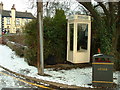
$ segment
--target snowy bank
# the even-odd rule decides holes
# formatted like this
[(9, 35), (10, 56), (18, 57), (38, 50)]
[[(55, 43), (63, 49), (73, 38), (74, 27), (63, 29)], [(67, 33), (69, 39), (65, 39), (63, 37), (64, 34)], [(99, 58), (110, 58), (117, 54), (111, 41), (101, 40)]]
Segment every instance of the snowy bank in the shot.
[[(25, 75), (38, 78), (39, 79), (41, 79), (49, 81), (61, 83), (70, 85), (74, 85), (84, 87), (93, 87), (91, 86), (87, 85), (92, 83), (92, 67), (86, 68), (82, 68), (82, 69), (80, 68), (68, 70), (63, 70), (55, 71), (51, 68), (47, 69), (44, 69), (45, 74), (49, 74), (51, 76), (41, 76), (37, 75), (37, 68), (32, 66), (29, 66), (24, 60), (24, 58), (19, 58), (21, 57), (16, 56), (15, 52), (13, 51), (8, 47), (4, 45), (0, 45), (0, 65), (5, 67), (6, 68), (7, 68), (15, 72)], [(117, 78), (113, 81), (116, 83), (117, 83), (118, 73), (119, 72), (114, 72), (114, 78)]]

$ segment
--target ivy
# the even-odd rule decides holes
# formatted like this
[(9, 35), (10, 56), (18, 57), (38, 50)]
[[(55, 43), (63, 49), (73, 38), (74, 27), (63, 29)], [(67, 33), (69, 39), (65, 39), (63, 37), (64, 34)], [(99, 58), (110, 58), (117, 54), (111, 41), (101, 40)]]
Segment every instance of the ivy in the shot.
[(104, 18), (100, 18), (99, 20), (94, 20), (94, 24), (93, 24), (95, 29), (97, 30), (97, 39), (100, 40), (99, 43), (100, 44), (98, 48), (102, 49), (101, 50), (101, 53), (106, 54), (111, 54), (112, 50), (112, 44), (113, 32), (115, 29), (115, 24), (111, 25), (113, 26), (109, 26), (106, 24), (107, 20), (106, 22)]

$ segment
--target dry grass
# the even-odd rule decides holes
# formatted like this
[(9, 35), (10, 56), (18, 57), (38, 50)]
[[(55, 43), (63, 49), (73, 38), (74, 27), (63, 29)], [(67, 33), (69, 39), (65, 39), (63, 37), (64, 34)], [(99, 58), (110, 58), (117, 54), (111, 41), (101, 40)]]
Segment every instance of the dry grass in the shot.
[(24, 35), (20, 34), (17, 35), (15, 34), (12, 35), (4, 35), (3, 38), (3, 42), (6, 43), (6, 41), (10, 41), (18, 43), (22, 45), (25, 45), (24, 40), (25, 42)]

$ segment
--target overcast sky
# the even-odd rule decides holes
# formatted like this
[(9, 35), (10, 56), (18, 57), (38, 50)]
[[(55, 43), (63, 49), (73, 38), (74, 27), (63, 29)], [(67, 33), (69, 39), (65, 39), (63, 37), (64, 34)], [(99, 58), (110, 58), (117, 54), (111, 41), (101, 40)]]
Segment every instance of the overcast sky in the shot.
[[(35, 5), (37, 0), (0, 0), (1, 3), (2, 1), (4, 5), (3, 6), (4, 10), (11, 10), (13, 4), (15, 4), (16, 11), (20, 11), (25, 12), (27, 9), (27, 11), (33, 13), (31, 14), (36, 15), (36, 9), (34, 8), (35, 9), (31, 9), (31, 4), (34, 4), (29, 1), (34, 1), (34, 3)], [(74, 4), (76, 0), (69, 0), (73, 2), (72, 7), (71, 5), (72, 9), (71, 7), (72, 10), (76, 9), (77, 10), (76, 8), (77, 4)], [(61, 0), (64, 1), (70, 1), (68, 0)], [(46, 1), (46, 0), (42, 0), (45, 1)], [(50, 0), (47, 0), (48, 1)], [(58, 1), (59, 1), (60, 0), (58, 0)]]
[(28, 11), (34, 13), (34, 11), (30, 9), (30, 5), (29, 0), (0, 0), (0, 2), (3, 2), (4, 6), (3, 5), (4, 10), (11, 10), (12, 5), (15, 4), (15, 7), (17, 11), (22, 11), (23, 12), (27, 10)]

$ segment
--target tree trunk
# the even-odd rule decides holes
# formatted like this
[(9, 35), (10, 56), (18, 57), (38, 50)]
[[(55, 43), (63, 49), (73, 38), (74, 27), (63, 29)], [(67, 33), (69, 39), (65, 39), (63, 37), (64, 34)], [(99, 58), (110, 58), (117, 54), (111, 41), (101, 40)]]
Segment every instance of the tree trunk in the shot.
[(120, 38), (120, 0), (118, 3), (118, 14), (117, 27), (116, 31), (114, 35), (113, 41), (114, 53), (115, 56), (117, 60), (120, 60), (120, 52), (116, 49), (118, 49), (118, 47), (120, 47), (120, 46), (117, 45), (120, 45), (117, 43), (120, 43), (118, 39), (120, 39), (119, 36)]

